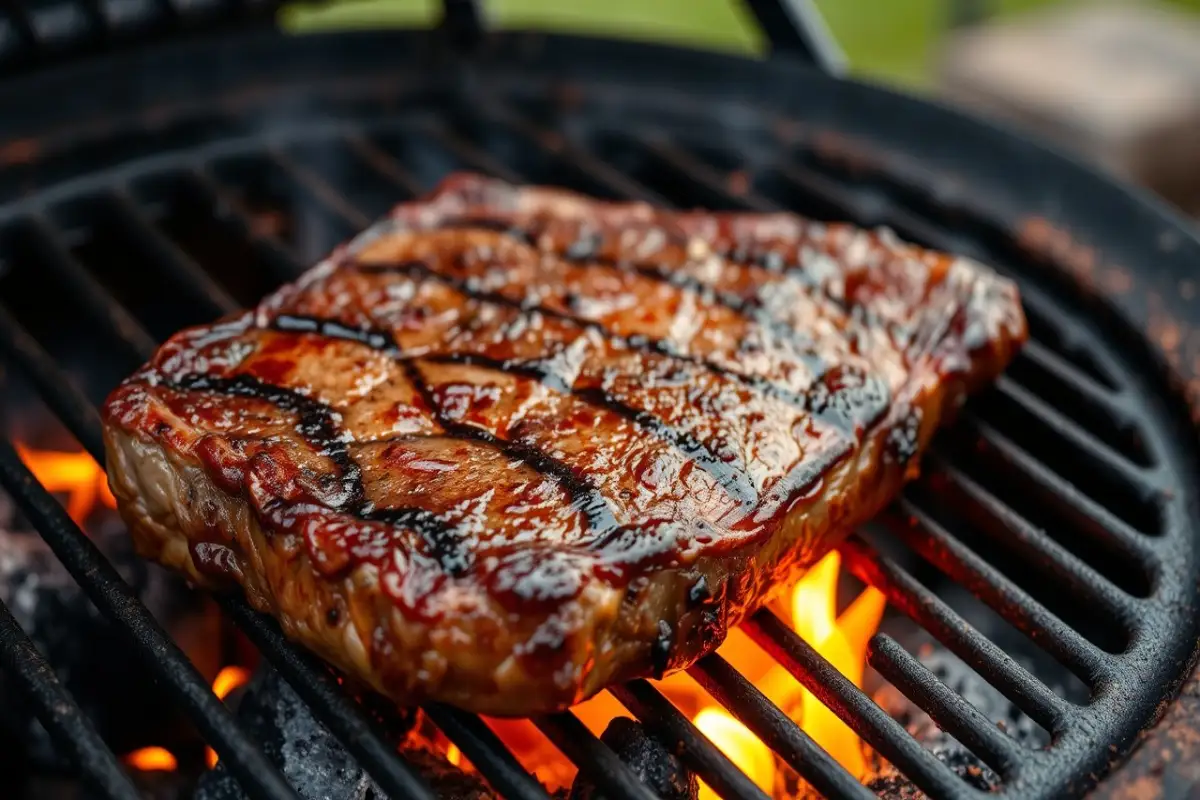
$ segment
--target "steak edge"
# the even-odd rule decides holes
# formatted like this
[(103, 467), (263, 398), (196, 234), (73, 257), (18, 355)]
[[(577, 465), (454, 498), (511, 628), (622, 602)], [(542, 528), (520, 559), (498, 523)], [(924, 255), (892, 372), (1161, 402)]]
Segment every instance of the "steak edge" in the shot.
[(902, 243), (889, 234), (780, 214), (681, 212), (594, 200), (562, 190), (514, 186), (473, 175), (455, 175), (423, 200), (405, 204), (250, 311), (177, 334), (108, 398), (104, 413), (110, 484), (141, 553), (212, 589), (240, 586), (254, 606), (275, 616), (288, 636), (399, 703), (436, 700), (491, 715), (526, 715), (560, 710), (616, 682), (685, 667), (717, 646), (728, 631), (889, 502), (912, 476), (934, 432), (967, 396), (1001, 373), (1027, 335), (1015, 286), (979, 264)]

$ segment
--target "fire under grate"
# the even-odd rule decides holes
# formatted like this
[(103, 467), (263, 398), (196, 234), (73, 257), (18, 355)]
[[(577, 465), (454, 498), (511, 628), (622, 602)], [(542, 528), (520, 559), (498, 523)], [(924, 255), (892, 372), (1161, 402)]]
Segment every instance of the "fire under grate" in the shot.
[[(96, 402), (114, 379), (137, 368), (173, 329), (231, 311), (299, 271), (397, 202), (418, 195), (452, 169), (474, 170), (516, 181), (566, 185), (595, 195), (676, 205), (767, 211), (781, 209), (893, 228), (904, 238), (992, 263), (1020, 282), (1033, 338), (1010, 372), (940, 439), (921, 479), (883, 518), (892, 540), (971, 593), (1087, 686), (1086, 700), (1067, 700), (966, 620), (901, 558), (878, 551), (870, 538), (854, 537), (841, 549), (847, 566), (1050, 734), (1049, 744), (1037, 750), (1015, 740), (885, 633), (872, 640), (869, 664), (998, 775), (1007, 797), (1048, 797), (1087, 790), (1130, 743), (1185, 672), (1195, 640), (1195, 498), (1180, 477), (1195, 469), (1194, 438), (1137, 359), (1136, 332), (1110, 330), (1012, 235), (1009, 224), (963, 193), (948, 196), (919, 168), (904, 160), (863, 165), (834, 147), (802, 113), (744, 107), (721, 125), (704, 97), (611, 80), (555, 78), (545, 39), (513, 37), (502, 57), (424, 77), (425, 40), (374, 34), (342, 46), (413, 47), (374, 80), (283, 81), (267, 108), (251, 89), (229, 91), (219, 102), (163, 104), (146, 114), (107, 118), (111, 130), (63, 130), (39, 142), (44, 155), (10, 163), (0, 174), (0, 186), (38, 189), (0, 214), (0, 351), (88, 452), (104, 460)], [(0, 483), (104, 615), (114, 622), (253, 798), (289, 798), (297, 795), (57, 500), (34, 479), (8, 440), (0, 441)], [(937, 798), (981, 795), (769, 611), (761, 611), (742, 629), (920, 789)], [(388, 741), (379, 722), (344, 692), (326, 667), (288, 643), (273, 622), (229, 596), (220, 605), (389, 797), (429, 798), (431, 792)], [(0, 657), (37, 706), (49, 734), (104, 797), (137, 797), (126, 773), (7, 611), (0, 615)], [(694, 678), (813, 787), (830, 798), (874, 796), (725, 661), (712, 654), (689, 670)], [(615, 688), (616, 697), (720, 795), (731, 799), (766, 796), (648, 681)], [(544, 799), (548, 793), (477, 716), (431, 704), (425, 713), (501, 795)], [(533, 721), (608, 797), (653, 798), (631, 770), (570, 712)], [(57, 363), (50, 327), (103, 341), (115, 362), (101, 377), (79, 379)], [(239, 45), (265, 55), (334, 57), (317, 37), (288, 44), (271, 37), (249, 37)], [(53, 287), (56, 315), (43, 316), (29, 286)], [(132, 265), (124, 275), (101, 268), (115, 259)]]

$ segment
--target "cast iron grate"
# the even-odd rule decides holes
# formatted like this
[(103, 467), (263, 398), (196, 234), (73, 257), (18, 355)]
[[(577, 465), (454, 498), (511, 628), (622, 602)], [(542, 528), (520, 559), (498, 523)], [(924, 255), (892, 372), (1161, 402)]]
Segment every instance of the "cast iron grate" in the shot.
[[(416, 195), (452, 169), (472, 169), (515, 180), (563, 184), (605, 197), (767, 211), (780, 208), (894, 228), (904, 237), (991, 262), (1020, 281), (1035, 338), (1008, 375), (940, 441), (924, 479), (884, 516), (897, 541), (974, 595), (1087, 686), (1086, 698), (1064, 697), (970, 623), (912, 570), (857, 536), (842, 549), (849, 567), (1048, 732), (1050, 743), (1037, 750), (1015, 740), (885, 634), (872, 641), (870, 664), (999, 775), (1008, 797), (1046, 797), (1084, 791), (1132, 739), (1183, 672), (1195, 640), (1193, 499), (1182, 479), (1194, 455), (1158, 397), (1164, 390), (1134, 365), (1136, 334), (1111, 331), (1013, 240), (1006, 225), (965, 193), (949, 194), (905, 161), (865, 169), (824, 146), (799, 115), (741, 108), (736, 118), (718, 120), (701, 95), (667, 98), (620, 80), (556, 81), (535, 40), (512, 39), (518, 67), (497, 62), (434, 77), (420, 60), (395, 60), (373, 81), (332, 81), (278, 87), (277, 111), (231, 92), (221, 100), (159, 105), (149, 114), (104, 119), (108, 129), (48, 136), (39, 144), (46, 155), (7, 165), (0, 183), (38, 190), (0, 212), (0, 286), (16, 286), (36, 271), (61, 310), (50, 321), (6, 291), (0, 297), (0, 348), (90, 454), (104, 461), (96, 403), (117, 377), (88, 379), (82, 387), (56, 363), (48, 325), (105, 341), (125, 374), (149, 357), (156, 343), (182, 324), (218, 317), (287, 279), (399, 200)], [(0, 482), (101, 610), (128, 630), (131, 643), (254, 798), (297, 796), (83, 533), (31, 475), (7, 440), (0, 442)], [(750, 636), (931, 797), (972, 797), (980, 794), (766, 610), (744, 624)], [(387, 743), (377, 723), (343, 692), (324, 667), (286, 642), (274, 623), (229, 597), (225, 609), (390, 797), (430, 797), (429, 790)], [(722, 659), (714, 654), (691, 668), (694, 678), (814, 787), (831, 798), (871, 794)], [(0, 614), (0, 656), (31, 693), (51, 734), (105, 797), (136, 797), (128, 778), (12, 620)], [(613, 692), (723, 797), (754, 798), (764, 794), (649, 683), (638, 680)], [(502, 795), (521, 799), (548, 796), (477, 716), (433, 705), (427, 714)], [(651, 797), (624, 765), (569, 712), (534, 721), (609, 797)], [(263, 38), (237, 44), (265, 52), (333, 56), (317, 38), (285, 43)], [(421, 40), (374, 34), (375, 47), (422, 51)]]

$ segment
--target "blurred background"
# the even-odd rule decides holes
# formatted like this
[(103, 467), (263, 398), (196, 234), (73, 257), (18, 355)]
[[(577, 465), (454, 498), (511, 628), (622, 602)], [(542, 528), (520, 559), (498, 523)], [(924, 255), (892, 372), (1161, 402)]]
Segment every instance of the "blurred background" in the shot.
[[(1200, 0), (840, 0), (815, 0), (828, 28), (846, 56), (853, 75), (937, 97), (1034, 130), (1078, 155), (1153, 190), (1190, 215), (1200, 217)], [(501, 27), (536, 28), (661, 41), (741, 53), (762, 53), (762, 41), (741, 0), (488, 0), (491, 23)], [(317, 5), (297, 4), (284, 15), (285, 26), (297, 32), (342, 28), (431, 24), (436, 14), (435, 0), (341, 0)]]

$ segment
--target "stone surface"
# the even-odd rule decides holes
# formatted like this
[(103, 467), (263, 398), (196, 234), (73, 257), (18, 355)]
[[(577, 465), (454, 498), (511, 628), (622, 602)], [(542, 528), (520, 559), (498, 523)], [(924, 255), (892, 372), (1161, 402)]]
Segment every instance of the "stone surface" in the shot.
[(952, 36), (939, 58), (938, 73), (941, 90), (946, 98), (991, 116), (1016, 121), (1068, 149), (1152, 189), (1191, 212), (1200, 204), (1200, 18), (1147, 2), (1083, 4), (1019, 19), (1012, 23), (966, 29)]

